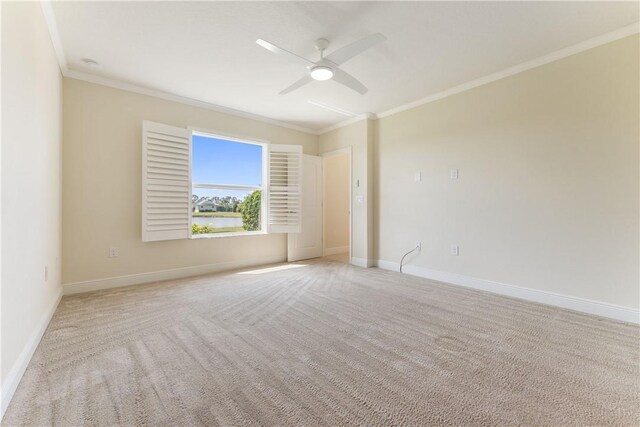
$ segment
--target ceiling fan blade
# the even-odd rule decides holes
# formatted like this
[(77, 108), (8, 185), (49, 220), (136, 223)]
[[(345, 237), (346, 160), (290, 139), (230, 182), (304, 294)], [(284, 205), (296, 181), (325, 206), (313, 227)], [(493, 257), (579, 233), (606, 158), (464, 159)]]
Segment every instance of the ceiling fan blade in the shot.
[(357, 55), (377, 44), (388, 39), (382, 33), (377, 33), (363, 38), (339, 49), (330, 54), (325, 58), (336, 64), (340, 65)]
[(309, 76), (311, 75), (306, 75), (291, 85), (280, 92), (279, 93), (280, 95), (284, 95), (309, 83), (314, 80)]
[(347, 73), (339, 69), (334, 69), (334, 73), (333, 80), (346, 86), (352, 89), (361, 94), (365, 94), (368, 90), (363, 84), (354, 77)]
[(265, 40), (261, 39), (257, 39), (256, 42), (259, 45), (270, 51), (287, 57), (291, 60), (295, 62), (300, 63), (304, 65), (311, 65), (315, 63), (306, 59), (291, 52), (277, 46)]

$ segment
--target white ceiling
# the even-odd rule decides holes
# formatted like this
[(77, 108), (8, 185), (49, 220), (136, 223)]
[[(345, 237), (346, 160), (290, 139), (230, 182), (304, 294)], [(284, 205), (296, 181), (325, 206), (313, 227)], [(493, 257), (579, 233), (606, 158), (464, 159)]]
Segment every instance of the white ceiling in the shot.
[[(98, 75), (262, 116), (316, 130), (344, 121), (347, 117), (307, 103), (312, 100), (360, 114), (366, 112), (379, 113), (637, 22), (639, 11), (638, 2), (245, 2), (54, 2), (53, 9), (57, 30), (69, 69)], [(314, 40), (323, 36), (332, 42), (326, 53), (377, 31), (386, 35), (388, 40), (346, 63), (342, 68), (363, 82), (370, 90), (363, 96), (334, 82), (315, 82), (285, 96), (277, 93), (304, 75), (305, 69), (258, 46), (254, 40), (262, 38), (315, 61)], [(95, 59), (102, 65), (97, 71), (80, 61), (84, 57)]]

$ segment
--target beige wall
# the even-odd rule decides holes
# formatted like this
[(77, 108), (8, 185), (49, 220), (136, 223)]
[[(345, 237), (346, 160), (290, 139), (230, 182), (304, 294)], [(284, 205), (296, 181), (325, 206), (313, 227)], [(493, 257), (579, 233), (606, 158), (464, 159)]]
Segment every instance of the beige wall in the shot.
[(326, 153), (344, 148), (351, 147), (352, 153), (352, 175), (351, 179), (352, 191), (352, 256), (359, 263), (366, 263), (370, 265), (373, 263), (373, 189), (372, 177), (373, 143), (372, 120), (364, 119), (351, 124), (320, 135), (319, 140), (319, 153)]
[[(18, 3), (2, 2), (2, 45), (2, 97), (1, 164), (2, 184), (2, 221), (1, 330), (1, 368), (3, 396), (10, 387), (8, 374), (16, 375), (20, 355), (28, 346), (29, 340), (38, 338), (38, 328), (46, 325), (47, 316), (60, 296), (61, 206), (62, 93), (62, 79), (39, 2)], [(44, 267), (48, 265), (48, 280), (44, 274)]]
[[(178, 126), (191, 126), (232, 135), (261, 139), (283, 144), (301, 144), (306, 154), (317, 154), (317, 136), (265, 123), (228, 115), (222, 113), (72, 79), (64, 78), (64, 126), (63, 251), (63, 284), (164, 270), (248, 260), (258, 260), (276, 257), (286, 258), (286, 235), (280, 234), (155, 242), (145, 243), (141, 242), (141, 129), (143, 119)], [(119, 258), (108, 258), (109, 246), (119, 247)]]
[(324, 248), (327, 253), (344, 248), (348, 248), (349, 244), (350, 174), (350, 163), (351, 159), (348, 153), (323, 157), (323, 183), (324, 201), (323, 205), (324, 231)]
[[(423, 241), (422, 253), (410, 259), (411, 265), (635, 308), (639, 308), (639, 76), (638, 35), (629, 37), (493, 83), (379, 120), (377, 125), (376, 194), (377, 258), (395, 262), (419, 240)], [(460, 245), (460, 256), (450, 256), (450, 244)], [(459, 168), (459, 180), (449, 179), (451, 168)], [(414, 172), (422, 171), (422, 182), (414, 183)]]

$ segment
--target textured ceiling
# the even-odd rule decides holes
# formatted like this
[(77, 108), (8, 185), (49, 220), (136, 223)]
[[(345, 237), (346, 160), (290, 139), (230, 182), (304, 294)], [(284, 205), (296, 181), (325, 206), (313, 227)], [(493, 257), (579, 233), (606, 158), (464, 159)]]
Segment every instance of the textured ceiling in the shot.
[[(366, 112), (379, 113), (637, 22), (638, 2), (240, 2), (54, 2), (53, 9), (57, 28), (69, 69), (85, 72), (267, 117), (312, 129), (320, 129), (348, 118), (308, 103), (312, 100), (358, 114)], [(318, 55), (313, 46), (314, 40), (323, 36), (332, 42), (326, 53), (377, 31), (386, 35), (388, 40), (346, 63), (342, 68), (363, 82), (370, 89), (366, 95), (360, 95), (334, 82), (315, 82), (285, 96), (277, 93), (304, 75), (305, 69), (256, 45), (256, 38), (263, 38), (305, 57), (316, 60)], [(84, 57), (93, 58), (102, 65), (98, 70), (88, 68), (80, 59)]]

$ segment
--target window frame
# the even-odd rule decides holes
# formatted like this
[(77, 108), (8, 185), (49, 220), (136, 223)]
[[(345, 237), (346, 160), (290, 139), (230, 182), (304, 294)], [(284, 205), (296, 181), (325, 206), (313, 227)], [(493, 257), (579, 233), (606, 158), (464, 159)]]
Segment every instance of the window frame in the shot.
[[(192, 192), (194, 188), (206, 188), (213, 189), (261, 191), (261, 205), (260, 230), (235, 232), (227, 232), (204, 234), (192, 234), (193, 202), (192, 197), (189, 197), (189, 239), (200, 239), (234, 237), (267, 234), (268, 218), (268, 186), (269, 172), (268, 174), (270, 141), (253, 138), (247, 138), (209, 130), (193, 127), (188, 127), (190, 138), (189, 186)], [(260, 186), (251, 186), (227, 184), (203, 183), (193, 183), (193, 135), (245, 144), (258, 145), (262, 147), (262, 182)]]

